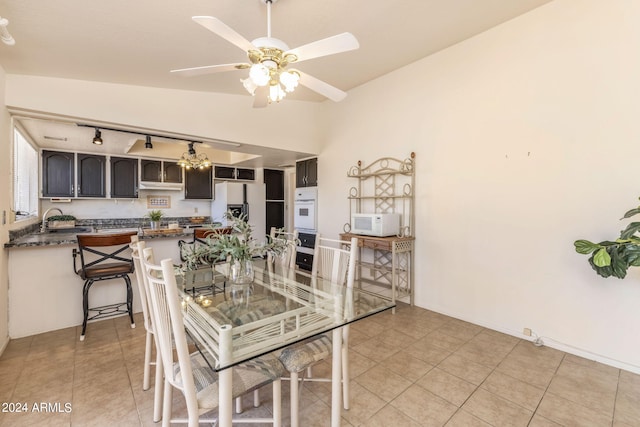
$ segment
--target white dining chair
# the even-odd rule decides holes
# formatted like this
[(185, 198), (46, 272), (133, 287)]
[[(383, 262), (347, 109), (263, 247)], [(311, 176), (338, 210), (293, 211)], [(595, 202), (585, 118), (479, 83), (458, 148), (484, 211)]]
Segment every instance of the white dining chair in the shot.
[(296, 248), (299, 242), (298, 237), (298, 230), (294, 230), (290, 232), (275, 227), (271, 227), (269, 237), (272, 239), (278, 239), (287, 241), (287, 246), (283, 254), (276, 256), (269, 252), (267, 254), (267, 259), (269, 264), (278, 263), (290, 269), (295, 269), (296, 263)]
[[(163, 378), (161, 360), (154, 334), (153, 324), (150, 311), (149, 303), (148, 288), (142, 266), (141, 259), (146, 247), (145, 242), (139, 241), (138, 236), (134, 235), (131, 239), (132, 258), (134, 262), (134, 266), (142, 310), (143, 318), (143, 322), (146, 332), (145, 351), (143, 373), (143, 390), (147, 391), (150, 387), (150, 376), (151, 366), (155, 366), (154, 403), (153, 421), (157, 422), (161, 420)], [(156, 361), (152, 362), (153, 347), (156, 347)], [(149, 250), (145, 252), (150, 256)]]
[[(141, 261), (149, 290), (151, 312), (153, 320), (155, 337), (160, 351), (164, 373), (164, 391), (162, 425), (167, 427), (172, 423), (188, 423), (189, 427), (197, 427), (200, 422), (215, 423), (217, 419), (200, 419), (201, 415), (218, 408), (218, 375), (209, 365), (200, 352), (189, 353), (181, 304), (173, 266), (171, 259), (162, 260), (159, 266), (142, 257)], [(265, 355), (228, 369), (233, 369), (233, 397), (239, 396), (270, 383), (273, 385), (273, 418), (242, 418), (242, 423), (273, 423), (276, 427), (280, 426), (281, 411), (280, 386), (283, 369), (279, 361), (273, 355)], [(172, 391), (174, 387), (182, 392), (186, 404), (188, 419), (172, 419)]]
[[(307, 381), (332, 381), (327, 378), (311, 378), (310, 368), (318, 362), (332, 358), (332, 343), (329, 334), (324, 334), (320, 336), (286, 348), (281, 353), (279, 358), (290, 375), (291, 423), (291, 427), (297, 427), (299, 423), (299, 402), (301, 389), (298, 384), (305, 379), (300, 377), (300, 372), (309, 371)], [(318, 234), (316, 238), (311, 276), (312, 280), (319, 278), (329, 280), (333, 283), (353, 288), (355, 277), (355, 271), (358, 242), (356, 237), (346, 241), (323, 238)], [(345, 409), (349, 409), (349, 366), (348, 351), (349, 325), (341, 327), (342, 337), (342, 381), (343, 405)]]

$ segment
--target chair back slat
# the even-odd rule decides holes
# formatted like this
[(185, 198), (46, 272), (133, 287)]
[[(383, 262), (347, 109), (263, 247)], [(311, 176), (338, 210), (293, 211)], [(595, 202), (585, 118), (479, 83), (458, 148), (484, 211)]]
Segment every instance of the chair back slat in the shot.
[(288, 232), (272, 227), (270, 231), (270, 238), (273, 239), (285, 240), (287, 243), (287, 247), (281, 256), (275, 256), (269, 252), (267, 255), (268, 263), (278, 263), (281, 265), (290, 269), (295, 269), (296, 261), (296, 250), (298, 239), (298, 230), (294, 230), (293, 232)]
[(143, 271), (141, 260), (141, 254), (146, 247), (145, 242), (139, 240), (137, 235), (131, 237), (131, 242), (130, 247), (132, 251), (132, 256), (136, 277), (143, 314), (143, 318), (145, 329), (147, 331), (152, 330), (152, 320), (149, 306), (148, 291), (148, 287), (146, 283), (146, 278)]
[(352, 286), (355, 279), (355, 269), (357, 253), (357, 238), (347, 241), (324, 238), (318, 234), (316, 237), (316, 242), (312, 267), (312, 276), (327, 279), (334, 283), (346, 286)]

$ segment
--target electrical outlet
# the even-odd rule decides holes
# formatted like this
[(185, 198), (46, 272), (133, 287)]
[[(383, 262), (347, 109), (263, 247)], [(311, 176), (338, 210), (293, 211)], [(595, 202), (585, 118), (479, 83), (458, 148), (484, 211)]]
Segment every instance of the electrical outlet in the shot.
[(197, 215), (198, 211), (198, 207), (194, 207), (194, 213), (196, 213)]
[(529, 328), (524, 328), (523, 331), (523, 335), (528, 336), (532, 336), (532, 330)]

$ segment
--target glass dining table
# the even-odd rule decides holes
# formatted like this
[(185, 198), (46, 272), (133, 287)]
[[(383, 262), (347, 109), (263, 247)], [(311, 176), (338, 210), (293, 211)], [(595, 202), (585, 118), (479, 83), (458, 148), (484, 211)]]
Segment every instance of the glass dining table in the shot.
[[(180, 293), (184, 310), (184, 322), (188, 333), (213, 370), (218, 371), (219, 387), (219, 426), (231, 427), (232, 409), (232, 369), (236, 365), (325, 333), (332, 333), (332, 381), (331, 426), (336, 427), (340, 425), (341, 398), (341, 366), (342, 338), (341, 327), (395, 307), (392, 301), (358, 288), (348, 288), (323, 279), (313, 278), (305, 272), (286, 268), (262, 259), (254, 259), (254, 281), (248, 285), (236, 285), (228, 283), (222, 290), (197, 294), (185, 289)], [(210, 275), (226, 274), (224, 265), (211, 267), (221, 271)], [(206, 275), (206, 269), (198, 271)]]

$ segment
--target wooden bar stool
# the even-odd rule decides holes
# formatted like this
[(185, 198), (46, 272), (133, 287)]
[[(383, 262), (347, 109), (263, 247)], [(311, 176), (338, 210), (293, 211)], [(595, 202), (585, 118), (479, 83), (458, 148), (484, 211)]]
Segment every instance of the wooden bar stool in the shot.
[[(97, 235), (93, 234), (77, 235), (78, 249), (73, 251), (74, 265), (74, 271), (84, 280), (83, 293), (83, 308), (84, 318), (80, 340), (84, 341), (87, 323), (90, 320), (110, 317), (128, 313), (131, 321), (131, 328), (135, 327), (132, 308), (133, 296), (129, 274), (134, 272), (134, 266), (131, 255), (126, 256), (121, 253), (128, 250), (131, 242), (131, 236), (136, 235), (136, 231), (124, 233)], [(89, 307), (89, 290), (95, 281), (111, 280), (114, 279), (123, 279), (127, 289), (127, 301), (118, 303), (95, 307)], [(77, 269), (76, 260), (78, 254), (80, 255), (81, 267)], [(89, 311), (97, 313), (89, 318)]]

